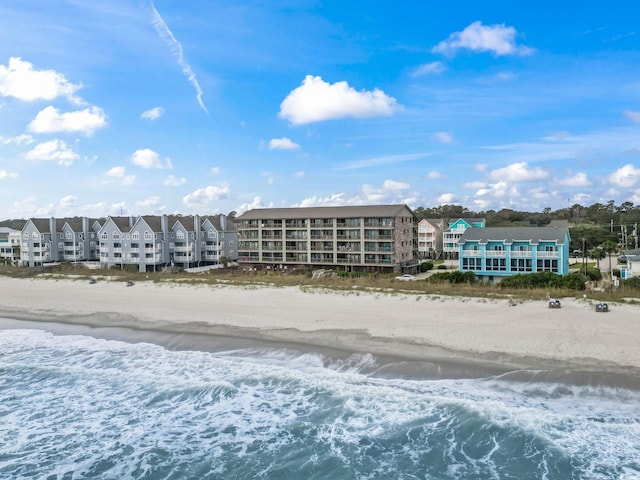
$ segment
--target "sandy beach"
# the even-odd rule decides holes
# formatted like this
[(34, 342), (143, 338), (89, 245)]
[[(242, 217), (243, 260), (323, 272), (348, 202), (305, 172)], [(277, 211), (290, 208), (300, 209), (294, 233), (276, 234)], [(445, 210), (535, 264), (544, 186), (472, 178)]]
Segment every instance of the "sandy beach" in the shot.
[(425, 361), (456, 362), (495, 367), (508, 371), (520, 369), (566, 371), (615, 375), (640, 381), (640, 306), (613, 304), (609, 313), (597, 313), (590, 299), (562, 299), (562, 309), (549, 309), (546, 302), (523, 302), (512, 306), (504, 299), (483, 299), (405, 294), (338, 292), (313, 287), (199, 286), (143, 282), (127, 288), (122, 282), (99, 281), (95, 284), (74, 280), (0, 278), (0, 317), (103, 327), (121, 327), (137, 330), (246, 338), (320, 348), (328, 348)]

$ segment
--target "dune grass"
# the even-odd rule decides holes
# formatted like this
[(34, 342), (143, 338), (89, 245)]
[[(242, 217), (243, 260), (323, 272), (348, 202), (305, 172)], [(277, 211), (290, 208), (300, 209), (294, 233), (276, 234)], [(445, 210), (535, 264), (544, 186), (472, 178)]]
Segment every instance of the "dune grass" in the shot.
[(388, 294), (429, 295), (448, 297), (465, 297), (494, 299), (544, 300), (548, 298), (580, 298), (585, 295), (594, 300), (634, 303), (640, 302), (640, 290), (632, 290), (623, 288), (607, 289), (598, 292), (555, 289), (508, 289), (484, 283), (465, 284), (431, 283), (423, 280), (409, 281), (397, 281), (394, 274), (380, 274), (349, 277), (331, 276), (313, 280), (309, 272), (303, 271), (284, 273), (269, 271), (243, 271), (239, 269), (220, 269), (197, 274), (182, 272), (163, 273), (159, 272), (150, 272), (142, 273), (114, 268), (107, 270), (89, 270), (83, 267), (75, 267), (69, 264), (63, 264), (54, 268), (32, 268), (0, 266), (0, 275), (18, 278), (65, 278), (80, 281), (88, 281), (92, 279), (99, 281), (146, 281), (187, 285), (231, 285), (245, 288), (265, 286), (276, 288), (298, 286), (306, 291), (323, 290), (357, 292), (364, 291)]

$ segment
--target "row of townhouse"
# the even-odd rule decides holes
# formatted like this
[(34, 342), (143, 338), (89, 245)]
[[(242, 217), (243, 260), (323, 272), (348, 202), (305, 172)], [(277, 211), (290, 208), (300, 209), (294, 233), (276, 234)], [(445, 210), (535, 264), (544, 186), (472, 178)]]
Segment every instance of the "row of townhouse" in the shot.
[(460, 218), (456, 219), (452, 219), (445, 223), (445, 219), (423, 219), (418, 224), (418, 253), (421, 258), (455, 258), (458, 254), (458, 242), (466, 230), (470, 228), (484, 228), (486, 223), (484, 218)]
[(411, 209), (405, 205), (371, 205), (364, 206), (252, 209), (237, 218), (238, 238), (238, 263), (251, 267), (276, 268), (280, 266), (325, 268), (330, 269), (336, 268), (348, 271), (414, 271), (417, 267), (417, 251), (416, 236), (417, 218)]
[(136, 265), (141, 272), (153, 270), (160, 266), (171, 266), (190, 267), (217, 264), (224, 255), (234, 261), (237, 257), (237, 232), (234, 225), (224, 214), (212, 216), (176, 216), (172, 215), (150, 216), (111, 216), (101, 219), (92, 219), (85, 217), (63, 218), (36, 218), (27, 220), (20, 234), (20, 264), (24, 266), (36, 266), (58, 261), (85, 262), (98, 262), (102, 268), (109, 268), (116, 265)]
[(548, 226), (546, 227), (509, 227), (471, 228), (467, 229), (458, 241), (459, 271), (473, 271), (480, 280), (495, 281), (502, 277), (518, 274), (548, 271), (561, 275), (569, 274), (569, 251), (570, 237), (568, 227)]

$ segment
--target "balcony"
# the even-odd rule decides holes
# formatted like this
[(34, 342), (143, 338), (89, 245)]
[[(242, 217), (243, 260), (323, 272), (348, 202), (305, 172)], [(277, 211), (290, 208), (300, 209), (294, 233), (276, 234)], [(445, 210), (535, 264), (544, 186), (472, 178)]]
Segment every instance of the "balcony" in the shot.
[(537, 251), (536, 254), (537, 258), (542, 258), (555, 259), (559, 258), (559, 254), (558, 251)]
[(485, 255), (486, 258), (506, 258), (506, 251), (502, 250), (486, 250)]

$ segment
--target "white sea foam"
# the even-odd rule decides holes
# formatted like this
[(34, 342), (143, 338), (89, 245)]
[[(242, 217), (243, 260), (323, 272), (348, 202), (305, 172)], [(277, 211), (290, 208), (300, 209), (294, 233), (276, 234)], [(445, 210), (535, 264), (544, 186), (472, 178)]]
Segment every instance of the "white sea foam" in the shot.
[(61, 479), (67, 472), (106, 473), (102, 478), (143, 478), (163, 469), (197, 468), (199, 478), (241, 475), (236, 472), (257, 468), (266, 478), (286, 464), (348, 472), (361, 478), (399, 477), (405, 469), (436, 468), (441, 461), (441, 476), (500, 478), (512, 454), (528, 457), (537, 478), (558, 478), (561, 470), (582, 478), (632, 477), (640, 473), (640, 397), (637, 392), (615, 389), (504, 381), (497, 379), (413, 380), (372, 377), (366, 373), (375, 367), (375, 358), (363, 354), (336, 361), (322, 355), (284, 350), (239, 350), (220, 353), (170, 351), (156, 345), (100, 340), (82, 336), (58, 336), (35, 330), (0, 330), (0, 477), (17, 478), (36, 466)]

